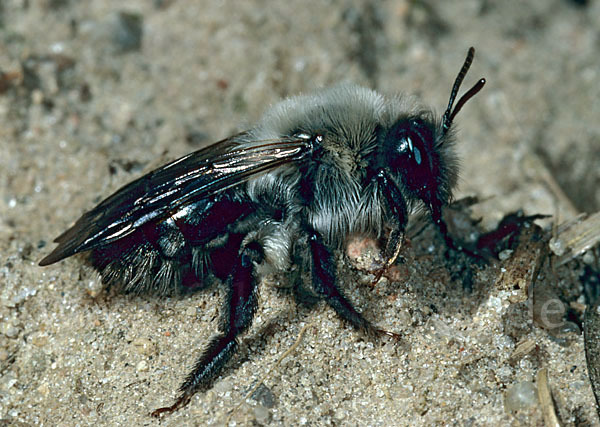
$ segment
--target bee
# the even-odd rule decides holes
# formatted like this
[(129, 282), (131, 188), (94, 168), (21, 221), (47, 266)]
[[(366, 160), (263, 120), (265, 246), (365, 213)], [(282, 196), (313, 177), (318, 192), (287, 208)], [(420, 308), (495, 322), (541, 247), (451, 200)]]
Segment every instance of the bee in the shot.
[(273, 106), (255, 127), (175, 160), (126, 185), (77, 220), (74, 225), (55, 239), (58, 246), (40, 262), (43, 267), (78, 253), (87, 252), (90, 264), (100, 272), (104, 285), (132, 292), (171, 294), (196, 290), (214, 278), (226, 283), (227, 295), (222, 312), (221, 332), (213, 336), (180, 388), (175, 404), (152, 412), (156, 416), (174, 411), (186, 405), (197, 391), (207, 389), (236, 351), (238, 336), (249, 328), (257, 307), (257, 283), (267, 271), (287, 275), (295, 288), (303, 286), (300, 272), (310, 274), (311, 292), (328, 303), (343, 320), (370, 335), (382, 333), (358, 311), (344, 295), (337, 277), (334, 253), (344, 247), (351, 234), (382, 238), (390, 230), (383, 251), (386, 261), (380, 273), (393, 264), (399, 255), (410, 213), (424, 206), (449, 247), (456, 247), (443, 220), (442, 207), (449, 202), (457, 182), (458, 171), (453, 120), (464, 104), (485, 86), (483, 77), (455, 103), (460, 86), (473, 61), (474, 51), (471, 47), (453, 86), (446, 111), (440, 119), (431, 111), (411, 104), (399, 97), (388, 99), (373, 90), (346, 83), (310, 94), (288, 98)]

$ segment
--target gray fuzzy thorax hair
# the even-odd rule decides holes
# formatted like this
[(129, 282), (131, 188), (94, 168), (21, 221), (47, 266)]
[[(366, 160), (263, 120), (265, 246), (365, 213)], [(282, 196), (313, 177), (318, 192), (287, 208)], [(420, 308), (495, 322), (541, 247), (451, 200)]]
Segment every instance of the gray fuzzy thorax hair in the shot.
[[(305, 213), (308, 221), (324, 238), (328, 244), (339, 247), (344, 244), (347, 236), (351, 234), (381, 234), (383, 226), (382, 200), (375, 183), (366, 182), (367, 157), (377, 147), (376, 130), (378, 126), (388, 127), (402, 115), (414, 113), (415, 109), (399, 98), (387, 99), (375, 91), (355, 85), (341, 84), (311, 95), (302, 95), (286, 99), (267, 111), (260, 123), (249, 132), (248, 139), (240, 143), (247, 146), (262, 141), (298, 134), (319, 135), (323, 136), (320, 155), (302, 172), (295, 164), (280, 168), (251, 180), (248, 184), (248, 194), (256, 203), (275, 204), (284, 200), (289, 206), (288, 213), (293, 214), (301, 211)], [(311, 174), (311, 183), (313, 196), (307, 204), (296, 194), (303, 173)]]

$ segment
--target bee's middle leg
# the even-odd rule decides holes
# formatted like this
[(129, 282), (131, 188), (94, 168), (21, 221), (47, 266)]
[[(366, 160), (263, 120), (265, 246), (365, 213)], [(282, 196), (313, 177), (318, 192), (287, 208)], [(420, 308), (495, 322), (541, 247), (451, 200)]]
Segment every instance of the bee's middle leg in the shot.
[(320, 234), (314, 230), (308, 230), (308, 249), (311, 268), (313, 286), (316, 293), (322, 298), (335, 310), (337, 314), (356, 328), (363, 331), (369, 336), (373, 336), (377, 334), (383, 334), (396, 336), (385, 331), (378, 329), (362, 315), (342, 293), (338, 287), (336, 282), (337, 270), (335, 259), (331, 251), (325, 244)]

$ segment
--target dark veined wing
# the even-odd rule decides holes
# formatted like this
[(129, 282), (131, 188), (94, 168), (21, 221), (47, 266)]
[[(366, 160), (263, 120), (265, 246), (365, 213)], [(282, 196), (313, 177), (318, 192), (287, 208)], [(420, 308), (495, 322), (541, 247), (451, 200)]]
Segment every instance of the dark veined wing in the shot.
[(189, 154), (149, 173), (123, 187), (91, 210), (87, 212), (70, 228), (54, 240), (59, 245), (39, 263), (43, 266), (51, 264), (77, 253), (93, 249), (125, 237), (147, 222), (167, 217), (188, 203), (210, 197), (246, 181), (253, 176), (273, 169), (283, 164), (303, 159), (312, 151), (312, 143), (309, 137), (304, 135), (280, 138), (276, 140), (254, 141), (248, 146), (238, 144), (241, 134), (216, 143), (201, 150)]

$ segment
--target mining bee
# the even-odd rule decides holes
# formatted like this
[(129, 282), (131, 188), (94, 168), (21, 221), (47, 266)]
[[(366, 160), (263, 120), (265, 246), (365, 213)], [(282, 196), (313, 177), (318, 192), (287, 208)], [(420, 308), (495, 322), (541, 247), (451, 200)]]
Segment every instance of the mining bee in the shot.
[(179, 396), (172, 406), (155, 410), (153, 416), (174, 411), (187, 404), (195, 392), (208, 387), (237, 350), (237, 336), (249, 328), (257, 307), (257, 287), (260, 277), (267, 272), (286, 274), (294, 287), (304, 286), (299, 272), (309, 274), (312, 293), (327, 302), (345, 321), (368, 334), (383, 333), (362, 315), (344, 295), (337, 277), (334, 252), (343, 249), (352, 234), (380, 238), (388, 236), (383, 251), (386, 260), (382, 272), (397, 260), (403, 241), (410, 212), (424, 206), (449, 247), (456, 247), (442, 218), (442, 207), (449, 202), (457, 182), (458, 170), (452, 121), (465, 103), (483, 88), (485, 80), (481, 79), (455, 103), (455, 99), (475, 54), (471, 47), (452, 88), (447, 108), (441, 118), (398, 97), (387, 98), (370, 89), (345, 83), (310, 94), (288, 98), (270, 108), (255, 127), (175, 160), (126, 185), (77, 220), (73, 226), (56, 238), (58, 246), (39, 263), (44, 266), (85, 251), (92, 266), (100, 272), (104, 285), (129, 292), (180, 293), (202, 288), (205, 283), (219, 279), (227, 285), (227, 296), (223, 307), (221, 331), (213, 337), (179, 389)]

